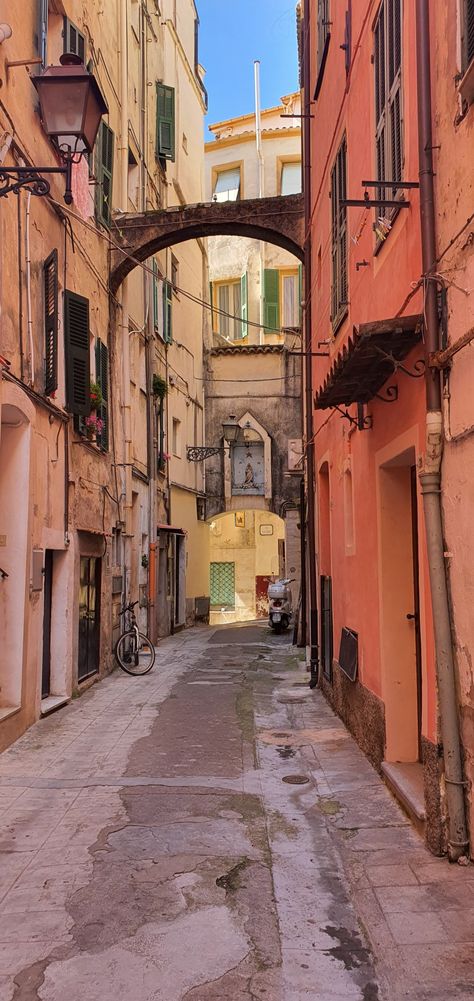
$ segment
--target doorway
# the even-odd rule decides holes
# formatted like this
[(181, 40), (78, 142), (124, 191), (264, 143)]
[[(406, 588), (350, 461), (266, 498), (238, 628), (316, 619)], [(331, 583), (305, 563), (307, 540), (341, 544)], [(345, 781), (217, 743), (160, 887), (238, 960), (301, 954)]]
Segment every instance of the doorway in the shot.
[(53, 568), (53, 550), (45, 550), (44, 577), (44, 602), (43, 625), (42, 679), (41, 692), (42, 699), (47, 698), (51, 693), (51, 632), (52, 610)]
[(421, 760), (422, 706), (423, 702), (420, 618), (417, 485), (414, 449), (409, 449), (379, 468), (380, 540), (381, 602), (382, 693), (385, 705), (386, 725), (386, 751), (386, 762), (415, 763)]
[(100, 658), (100, 595), (101, 573), (101, 559), (97, 557), (80, 556), (79, 620), (78, 680), (80, 682), (99, 672)]

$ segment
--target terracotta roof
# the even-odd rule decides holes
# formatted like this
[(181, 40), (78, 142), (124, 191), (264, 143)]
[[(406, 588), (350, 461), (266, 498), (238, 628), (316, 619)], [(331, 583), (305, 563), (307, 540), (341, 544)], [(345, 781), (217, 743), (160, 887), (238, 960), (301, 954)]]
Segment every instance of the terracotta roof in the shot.
[(323, 409), (342, 404), (367, 403), (377, 394), (384, 384), (396, 371), (400, 363), (421, 340), (423, 316), (419, 314), (413, 316), (394, 318), (362, 324), (353, 328), (353, 333), (336, 357), (324, 382), (315, 395), (315, 405), (317, 409)]

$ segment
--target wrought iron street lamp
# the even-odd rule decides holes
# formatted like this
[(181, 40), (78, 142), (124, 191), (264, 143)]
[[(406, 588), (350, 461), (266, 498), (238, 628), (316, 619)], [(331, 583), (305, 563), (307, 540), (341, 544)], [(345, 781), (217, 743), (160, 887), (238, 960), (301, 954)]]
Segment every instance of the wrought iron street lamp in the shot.
[(23, 187), (28, 187), (33, 195), (47, 195), (51, 187), (42, 174), (63, 174), (65, 178), (65, 188), (64, 201), (69, 205), (72, 201), (71, 180), (73, 163), (79, 162), (81, 157), (92, 152), (102, 116), (109, 111), (96, 80), (87, 70), (78, 56), (68, 53), (60, 57), (60, 66), (50, 66), (39, 76), (32, 79), (39, 98), (42, 123), (46, 133), (56, 148), (63, 163), (61, 167), (0, 167), (0, 196), (5, 196), (12, 192), (16, 193)]
[(226, 444), (215, 446), (206, 446), (208, 445), (188, 447), (187, 452), (187, 459), (194, 462), (201, 461), (212, 456), (225, 453), (227, 445), (229, 448), (229, 453), (232, 444), (236, 443), (240, 436), (242, 430), (237, 420), (235, 415), (230, 415), (228, 419), (222, 423), (223, 435)]

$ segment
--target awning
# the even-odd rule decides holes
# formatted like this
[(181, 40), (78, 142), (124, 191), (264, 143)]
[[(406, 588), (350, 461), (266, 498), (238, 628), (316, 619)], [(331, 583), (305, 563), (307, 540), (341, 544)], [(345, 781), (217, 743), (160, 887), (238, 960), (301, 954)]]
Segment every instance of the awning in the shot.
[(397, 369), (397, 364), (401, 362), (421, 340), (423, 315), (417, 315), (362, 324), (353, 328), (353, 333), (336, 358), (325, 381), (316, 394), (315, 399), (316, 409), (324, 409), (342, 404), (367, 403), (378, 393), (384, 384)]
[(157, 532), (167, 532), (173, 534), (184, 536), (186, 534), (183, 529), (166, 524), (162, 524), (158, 523), (157, 526)]

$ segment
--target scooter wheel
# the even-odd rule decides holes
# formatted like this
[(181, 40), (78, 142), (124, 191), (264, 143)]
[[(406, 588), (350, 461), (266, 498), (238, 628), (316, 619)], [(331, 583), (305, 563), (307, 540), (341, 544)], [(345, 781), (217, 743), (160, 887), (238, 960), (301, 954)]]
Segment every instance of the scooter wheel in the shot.
[(289, 622), (289, 620), (285, 617), (283, 617), (281, 623), (281, 630), (284, 631), (288, 628)]

